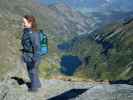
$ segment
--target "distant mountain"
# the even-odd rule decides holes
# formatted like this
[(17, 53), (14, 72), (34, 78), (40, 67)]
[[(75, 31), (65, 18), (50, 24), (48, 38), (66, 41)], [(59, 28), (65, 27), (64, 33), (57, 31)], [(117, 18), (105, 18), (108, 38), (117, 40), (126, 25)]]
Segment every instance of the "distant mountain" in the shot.
[[(78, 67), (77, 73), (85, 77), (89, 77), (94, 79), (97, 80), (101, 79), (102, 80), (115, 80), (126, 79), (132, 78), (133, 74), (133, 49), (132, 42), (133, 44), (133, 18), (127, 18), (126, 20), (119, 22), (117, 22), (107, 25), (96, 31), (92, 34), (88, 35), (86, 34), (79, 36), (76, 37), (69, 41), (59, 45), (59, 49), (63, 52), (69, 52), (81, 58), (84, 63), (79, 69)], [(65, 49), (65, 47), (66, 46), (69, 48)]]
[(129, 11), (133, 11), (132, 9), (133, 7), (132, 5), (133, 1), (129, 0), (105, 0), (109, 2), (108, 3), (105, 7), (107, 8), (108, 7), (111, 9), (115, 9), (119, 11), (125, 11), (125, 12)]
[(64, 34), (65, 33), (69, 34), (70, 33), (75, 33), (73, 34), (77, 33), (75, 34), (80, 33), (78, 34), (82, 33), (86, 33), (92, 30), (90, 29), (93, 29), (93, 24), (95, 23), (95, 19), (94, 21), (93, 17), (89, 17), (82, 14), (78, 12), (73, 10), (72, 8), (71, 10), (71, 7), (64, 4), (57, 4), (53, 5), (49, 5), (48, 7), (54, 12), (53, 15), (54, 18), (58, 20), (54, 21), (54, 22), (56, 29), (56, 33)]
[(97, 27), (100, 29), (102, 27), (100, 26), (105, 26), (106, 25), (115, 22), (113, 23), (118, 22), (128, 19), (129, 19), (133, 17), (133, 11), (129, 12), (115, 11), (110, 11), (108, 12), (94, 12), (88, 13), (89, 17), (90, 15), (93, 16), (96, 20), (96, 25), (99, 26), (101, 27)]
[(74, 10), (76, 10), (80, 12), (84, 15), (92, 18), (95, 20), (95, 25), (93, 29), (100, 28), (100, 26), (106, 25), (107, 24), (111, 22), (120, 21), (127, 18), (128, 17), (132, 17), (133, 15), (132, 5), (133, 1), (125, 0), (77, 0), (79, 1), (75, 0), (56, 0), (52, 1), (46, 0), (45, 1), (39, 0), (42, 2), (48, 5), (52, 5), (63, 4), (67, 5), (73, 9)]
[(110, 9), (120, 11), (132, 11), (132, 7), (133, 9), (132, 5), (133, 1), (129, 0), (77, 0), (79, 1), (75, 0), (57, 0), (51, 1), (47, 0), (43, 1), (45, 0), (39, 0), (42, 2), (46, 4), (51, 4), (60, 3), (64, 3), (70, 6), (79, 10), (85, 10), (85, 9), (89, 11), (98, 10), (100, 11), (102, 9), (107, 10), (105, 9)]

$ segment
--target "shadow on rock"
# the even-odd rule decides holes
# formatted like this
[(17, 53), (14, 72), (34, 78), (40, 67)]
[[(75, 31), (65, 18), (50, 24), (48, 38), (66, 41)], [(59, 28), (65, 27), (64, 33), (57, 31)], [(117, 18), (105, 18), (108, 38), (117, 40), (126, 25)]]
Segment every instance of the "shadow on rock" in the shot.
[(31, 82), (27, 82), (25, 81), (21, 78), (15, 76), (10, 78), (16, 80), (19, 85), (24, 85), (25, 83), (27, 87), (30, 88)]
[(133, 77), (127, 80), (114, 80), (108, 82), (111, 84), (124, 84), (133, 85)]
[(87, 89), (72, 89), (61, 94), (51, 98), (47, 99), (48, 100), (68, 100), (76, 97), (87, 91), (89, 89), (85, 88)]

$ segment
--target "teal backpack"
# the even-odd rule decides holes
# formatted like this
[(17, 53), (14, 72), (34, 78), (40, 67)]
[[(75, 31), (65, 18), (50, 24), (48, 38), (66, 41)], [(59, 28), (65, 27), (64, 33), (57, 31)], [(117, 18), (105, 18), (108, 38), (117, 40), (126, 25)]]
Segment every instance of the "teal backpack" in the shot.
[(47, 36), (45, 32), (42, 31), (44, 30), (40, 30), (39, 32), (40, 38), (39, 43), (40, 41), (40, 51), (39, 52), (41, 56), (46, 55), (48, 52), (48, 40)]

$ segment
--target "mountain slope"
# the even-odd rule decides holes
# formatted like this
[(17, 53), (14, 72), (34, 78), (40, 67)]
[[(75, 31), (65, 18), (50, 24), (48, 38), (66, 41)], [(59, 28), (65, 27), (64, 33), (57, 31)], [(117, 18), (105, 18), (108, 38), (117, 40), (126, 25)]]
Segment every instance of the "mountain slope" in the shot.
[[(21, 54), (19, 50), (21, 47), (20, 42), (20, 38), (22, 34), (22, 29), (21, 25), (22, 21), (22, 16), (26, 14), (30, 14), (35, 16), (37, 17), (38, 25), (39, 29), (44, 29), (48, 36), (49, 42), (49, 54), (46, 60), (46, 65), (48, 68), (52, 65), (57, 67), (59, 62), (58, 62), (54, 59), (60, 59), (59, 56), (58, 51), (56, 47), (57, 43), (68, 39), (73, 37), (78, 34), (84, 32), (82, 33), (88, 32), (88, 31), (91, 27), (91, 25), (94, 21), (90, 19), (90, 22), (88, 22), (88, 17), (87, 17), (83, 15), (78, 12), (73, 11), (73, 10), (65, 5), (63, 5), (43, 6), (36, 1), (29, 0), (25, 1), (21, 0), (15, 0), (11, 2), (8, 1), (10, 0), (1, 0), (0, 3), (0, 23), (2, 23), (0, 26), (0, 64), (1, 72), (4, 77), (4, 72), (9, 72), (6, 70), (11, 70), (11, 69), (16, 67), (16, 62), (17, 64), (19, 59), (20, 61), (20, 56)], [(51, 61), (52, 59), (52, 63), (47, 61)], [(41, 70), (45, 67), (41, 67), (42, 68)], [(62, 11), (66, 10), (65, 11), (65, 12)], [(61, 8), (62, 10), (59, 9)]]
[(113, 72), (115, 77), (118, 78), (128, 78), (133, 77), (132, 71), (133, 71), (132, 67), (133, 55), (132, 57), (133, 51), (133, 45), (132, 47), (133, 40), (132, 42), (133, 38), (133, 32), (132, 28), (133, 24), (133, 20), (131, 19), (129, 19), (123, 22), (120, 22), (109, 25), (106, 27), (104, 27), (104, 29), (97, 33), (96, 37), (96, 41), (101, 42), (101, 44), (108, 41), (108, 43), (110, 43), (114, 46), (110, 49), (112, 50), (108, 50), (108, 58), (107, 63), (108, 61), (108, 66), (110, 66), (110, 70)]
[(71, 6), (72, 7), (81, 11), (84, 9), (86, 9), (86, 11), (89, 10), (87, 11), (95, 10), (99, 10), (97, 11), (103, 10), (107, 10), (111, 9), (109, 10), (124, 11), (132, 11), (132, 5), (133, 1), (129, 0), (87, 0), (89, 1), (83, 0), (78, 0), (78, 3), (77, 0), (66, 0), (68, 1), (64, 0), (57, 0), (51, 1), (47, 0), (43, 1), (44, 0), (38, 0), (41, 2), (45, 4), (51, 4), (60, 3), (64, 3)]
[(114, 80), (125, 79), (125, 80), (129, 79), (133, 77), (133, 55), (133, 45), (132, 47), (133, 39), (133, 22), (132, 18), (121, 22), (122, 21), (110, 24), (107, 26), (105, 26), (89, 35), (82, 35), (72, 39), (65, 43), (65, 46), (68, 42), (69, 46), (69, 49), (65, 50), (58, 48), (64, 51), (61, 52), (64, 52), (72, 54), (80, 57), (84, 63), (83, 65), (79, 67), (75, 74), (75, 75), (85, 77), (91, 78), (95, 80)]

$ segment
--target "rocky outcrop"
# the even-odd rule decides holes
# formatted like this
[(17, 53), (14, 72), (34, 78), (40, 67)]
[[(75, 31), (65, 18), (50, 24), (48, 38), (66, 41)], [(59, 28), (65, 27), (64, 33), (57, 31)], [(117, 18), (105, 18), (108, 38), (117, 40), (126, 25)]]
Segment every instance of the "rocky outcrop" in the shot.
[(7, 79), (0, 82), (0, 100), (132, 100), (133, 98), (133, 86), (124, 84), (116, 84), (111, 85), (103, 83), (102, 84), (98, 83), (77, 82), (66, 81), (60, 80), (45, 80), (41, 79), (42, 87), (38, 92), (28, 92), (27, 89), (28, 89), (26, 83), (23, 79), (19, 78), (14, 79), (9, 77)]
[(133, 98), (133, 86), (119, 84), (115, 85), (108, 85), (102, 84), (104, 85), (97, 85), (91, 88), (86, 92), (75, 99), (73, 100), (132, 100)]

